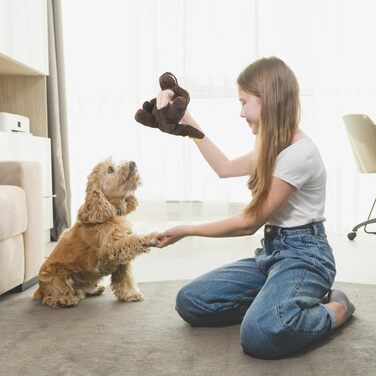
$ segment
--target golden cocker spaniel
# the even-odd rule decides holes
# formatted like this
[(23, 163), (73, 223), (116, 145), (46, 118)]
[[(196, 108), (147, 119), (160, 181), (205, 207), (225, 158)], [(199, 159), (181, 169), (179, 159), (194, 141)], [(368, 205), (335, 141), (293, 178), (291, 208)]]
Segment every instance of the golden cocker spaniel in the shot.
[(34, 294), (33, 299), (38, 300), (51, 307), (74, 307), (85, 297), (99, 295), (104, 291), (104, 287), (96, 285), (103, 277), (111, 274), (111, 287), (118, 300), (127, 302), (140, 301), (144, 298), (138, 289), (132, 273), (131, 262), (136, 256), (150, 251), (149, 247), (156, 246), (157, 240), (154, 233), (142, 236), (134, 235), (125, 216), (136, 208), (138, 204), (134, 192), (140, 184), (140, 179), (135, 162), (131, 161), (116, 166), (110, 158), (95, 166), (88, 178), (85, 203), (80, 207), (76, 223), (62, 234), (54, 250), (42, 266), (39, 272), (39, 287)]

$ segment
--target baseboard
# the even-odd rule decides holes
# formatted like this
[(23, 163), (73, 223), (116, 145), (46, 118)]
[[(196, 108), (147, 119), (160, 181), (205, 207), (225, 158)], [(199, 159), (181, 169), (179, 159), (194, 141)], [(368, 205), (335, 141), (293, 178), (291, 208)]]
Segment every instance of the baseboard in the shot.
[(18, 293), (22, 292), (38, 283), (38, 276), (35, 276), (35, 277), (24, 283), (17, 286), (8, 292), (18, 292)]

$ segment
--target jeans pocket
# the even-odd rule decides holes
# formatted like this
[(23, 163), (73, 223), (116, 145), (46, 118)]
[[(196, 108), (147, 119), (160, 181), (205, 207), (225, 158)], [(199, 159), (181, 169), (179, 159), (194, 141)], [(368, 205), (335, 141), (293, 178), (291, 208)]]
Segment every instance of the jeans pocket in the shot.
[(327, 240), (326, 236), (316, 235), (303, 235), (303, 240), (309, 250), (310, 255), (315, 258), (317, 265), (324, 267), (330, 283), (332, 284), (334, 280), (336, 274), (336, 270), (335, 261), (332, 249)]
[(308, 249), (310, 249), (313, 255), (317, 254), (321, 258), (330, 260), (333, 259), (333, 253), (331, 247), (328, 242), (326, 238), (326, 237), (318, 235), (303, 235), (302, 239)]

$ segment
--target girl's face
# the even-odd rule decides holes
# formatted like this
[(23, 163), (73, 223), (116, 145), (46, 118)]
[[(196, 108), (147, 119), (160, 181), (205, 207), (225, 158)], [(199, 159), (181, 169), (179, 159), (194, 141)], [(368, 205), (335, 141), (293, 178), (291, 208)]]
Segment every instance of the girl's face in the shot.
[(245, 118), (254, 135), (258, 133), (259, 126), (259, 122), (261, 110), (261, 105), (260, 98), (250, 93), (243, 90), (239, 86), (238, 90), (239, 100), (242, 106), (240, 116)]

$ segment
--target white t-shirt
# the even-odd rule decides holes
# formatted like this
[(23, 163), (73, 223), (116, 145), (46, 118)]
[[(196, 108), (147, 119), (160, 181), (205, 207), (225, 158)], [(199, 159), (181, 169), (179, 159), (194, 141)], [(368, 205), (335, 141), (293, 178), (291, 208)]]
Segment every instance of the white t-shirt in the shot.
[(316, 146), (310, 138), (305, 137), (292, 144), (278, 154), (275, 168), (273, 176), (277, 177), (283, 180), (297, 188), (278, 212), (269, 220), (268, 224), (284, 227), (292, 227), (304, 225), (312, 222), (325, 221), (324, 212), (325, 208), (326, 188), (326, 172), (325, 167), (319, 152)]

